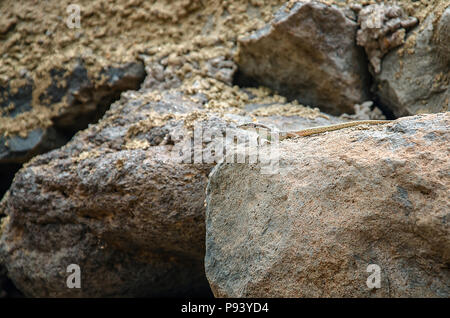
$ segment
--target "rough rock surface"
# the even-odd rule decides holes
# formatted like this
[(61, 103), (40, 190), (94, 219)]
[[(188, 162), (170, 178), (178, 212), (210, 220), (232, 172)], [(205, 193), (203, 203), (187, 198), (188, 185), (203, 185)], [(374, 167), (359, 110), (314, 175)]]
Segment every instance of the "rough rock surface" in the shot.
[(404, 43), (405, 39), (406, 30), (417, 25), (418, 21), (417, 17), (408, 17), (400, 6), (396, 5), (378, 4), (374, 4), (363, 7), (359, 12), (358, 17), (358, 21), (360, 28), (357, 33), (357, 44), (364, 47), (368, 57), (374, 73), (379, 75), (381, 66), (381, 60), (383, 56), (394, 48), (400, 46)]
[[(204, 277), (202, 257), (204, 248), (203, 202), (205, 185), (210, 165), (177, 165), (163, 160), (167, 155), (170, 141), (163, 139), (175, 131), (180, 131), (180, 127), (162, 126), (163, 121), (152, 130), (153, 121), (145, 121), (157, 108), (163, 117), (168, 112), (175, 113), (190, 105), (175, 96), (171, 102), (147, 102), (135, 99), (115, 105), (111, 111), (116, 115), (78, 134), (73, 141), (62, 148), (34, 158), (16, 176), (15, 180), (5, 198), (1, 209), (7, 216), (4, 220), (2, 236), (0, 242), (0, 262), (4, 263), (10, 277), (19, 289), (29, 296), (161, 296), (208, 294), (208, 286)], [(67, 266), (73, 263), (80, 265), (82, 273), (82, 289), (68, 289), (65, 284)], [(141, 131), (137, 125), (148, 123)]]
[[(448, 265), (450, 260), (450, 229), (448, 225), (450, 206), (448, 195), (450, 188), (449, 133), (450, 117), (448, 113), (417, 116), (400, 119), (391, 124), (367, 128), (353, 128), (295, 140), (286, 140), (280, 143), (280, 174), (262, 174), (258, 164), (218, 164), (211, 174), (207, 192), (206, 234), (206, 274), (215, 296), (220, 297), (450, 297), (450, 273)], [(369, 263), (381, 266), (381, 284), (379, 289), (369, 289), (365, 283), (371, 273), (366, 272)]]
[[(236, 123), (250, 122), (252, 117), (236, 114), (218, 115), (204, 110), (203, 105), (176, 91), (159, 92), (148, 89), (124, 93), (120, 101), (115, 103), (100, 122), (77, 134), (73, 140), (60, 149), (35, 157), (18, 172), (0, 207), (0, 215), (5, 214), (0, 242), (0, 262), (8, 269), (8, 275), (26, 296), (154, 296), (207, 295), (209, 289), (204, 272), (204, 202), (207, 177), (215, 162), (197, 161), (192, 153), (190, 130), (194, 122), (202, 122), (201, 130), (212, 132), (212, 139), (204, 136), (202, 154), (210, 153), (221, 139), (230, 142), (235, 139), (224, 134), (227, 128), (234, 129), (237, 135), (247, 135), (246, 131), (236, 128)], [(278, 123), (280, 129), (296, 129), (339, 122), (343, 119), (325, 116), (311, 119), (292, 116), (271, 116), (270, 108), (254, 105), (262, 120)], [(65, 284), (67, 266), (73, 263), (80, 265), (82, 273), (82, 290), (68, 289)]]
[(382, 104), (386, 106), (398, 117), (424, 113), (435, 113), (449, 110), (450, 98), (450, 65), (446, 48), (442, 49), (442, 42), (447, 49), (449, 41), (445, 42), (445, 37), (442, 30), (448, 30), (448, 18), (450, 7), (446, 9), (441, 19), (439, 18), (442, 8), (438, 6), (415, 30), (409, 33), (404, 46), (392, 51), (385, 56), (382, 61), (381, 73), (375, 77), (376, 93)]
[[(51, 80), (47, 83), (36, 83), (30, 78), (26, 79), (26, 84), (20, 87), (0, 86), (0, 163), (22, 163), (36, 153), (35, 149), (40, 146), (48, 150), (48, 143), (44, 135), (52, 135), (52, 138), (67, 142), (66, 136), (86, 127), (100, 118), (112, 102), (120, 97), (122, 91), (138, 89), (145, 76), (144, 66), (142, 62), (134, 62), (116, 67), (111, 66), (101, 70), (98, 74), (89, 75), (82, 59), (78, 59), (72, 66), (72, 68), (62, 67), (50, 70)], [(42, 127), (31, 129), (32, 125), (28, 125), (27, 118), (32, 117), (32, 113), (48, 114)], [(54, 148), (61, 146), (61, 142), (55, 144)], [(18, 143), (20, 149), (16, 150)], [(16, 155), (19, 151), (21, 156)]]
[[(108, 0), (80, 0), (76, 5), (80, 11), (80, 26), (70, 26), (72, 21), (69, 6), (74, 3), (70, 0), (24, 3), (10, 0), (0, 2), (0, 55), (2, 59), (0, 66), (0, 107), (5, 116), (0, 116), (0, 135), (5, 131), (10, 134), (24, 133), (50, 125), (55, 116), (64, 115), (57, 112), (60, 97), (65, 105), (70, 104), (74, 98), (78, 101), (70, 110), (82, 112), (84, 120), (86, 110), (93, 106), (89, 98), (107, 103), (95, 90), (91, 92), (86, 85), (102, 89), (104, 84), (131, 84), (133, 79), (121, 80), (120, 69), (132, 62), (142, 65), (138, 62), (141, 57), (162, 54), (171, 65), (179, 54), (185, 60), (177, 62), (182, 65), (202, 58), (208, 55), (209, 64), (193, 63), (203, 68), (197, 71), (204, 77), (216, 75), (225, 79), (231, 76), (224, 65), (229, 63), (229, 57), (238, 32), (254, 28), (272, 15), (272, 6), (254, 5), (244, 0), (235, 0), (232, 4), (214, 0), (205, 5), (197, 1), (174, 1), (119, 0), (112, 3)], [(71, 97), (65, 90), (76, 91), (76, 84), (81, 86), (79, 94)], [(188, 70), (182, 69), (176, 74), (183, 81)], [(272, 5), (276, 6), (284, 0), (271, 0)], [(107, 91), (117, 93), (114, 88), (107, 86)], [(29, 112), (26, 116), (20, 116), (24, 111)], [(187, 52), (193, 52), (192, 56), (188, 56)], [(13, 115), (15, 120), (8, 120)]]
[(450, 40), (450, 7), (447, 8), (442, 15), (439, 21), (438, 26), (436, 42), (437, 42), (439, 52), (443, 61), (443, 62), (450, 63), (450, 44), (449, 46)]
[(12, 283), (10, 279), (6, 276), (6, 271), (4, 267), (0, 264), (0, 299), (3, 298), (10, 298), (14, 297), (15, 298), (20, 297), (24, 297), (23, 296), (16, 288)]
[(250, 80), (271, 88), (290, 99), (296, 99), (305, 104), (318, 107), (327, 112), (336, 114), (353, 112), (353, 105), (367, 100), (367, 87), (368, 73), (364, 54), (362, 49), (355, 44), (355, 37), (358, 24), (347, 16), (343, 9), (317, 2), (297, 2), (290, 9), (287, 5), (280, 9), (271, 23), (247, 37), (240, 39), (239, 43), (240, 47), (237, 61), (243, 83)]
[(117, 66), (110, 66), (101, 70), (98, 74), (90, 75), (85, 67), (82, 59), (78, 59), (72, 66), (63, 66), (50, 70), (51, 81), (36, 83), (29, 77), (23, 86), (13, 88), (9, 85), (0, 87), (0, 198), (8, 188), (15, 173), (21, 165), (35, 155), (60, 147), (66, 143), (76, 131), (86, 128), (89, 123), (95, 122), (101, 117), (112, 102), (120, 97), (121, 92), (134, 89), (138, 89), (145, 76), (144, 66), (142, 62), (132, 62)]

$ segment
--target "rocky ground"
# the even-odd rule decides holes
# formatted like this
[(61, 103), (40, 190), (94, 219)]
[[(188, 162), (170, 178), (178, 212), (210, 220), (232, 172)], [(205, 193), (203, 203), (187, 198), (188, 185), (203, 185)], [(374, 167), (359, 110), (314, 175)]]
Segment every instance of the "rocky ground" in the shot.
[[(370, 129), (332, 132), (325, 138), (320, 136), (283, 141), (280, 145), (278, 174), (262, 174), (262, 164), (247, 165), (222, 163), (215, 167), (208, 184), (206, 219), (206, 272), (214, 294), (220, 297), (448, 297), (450, 276), (448, 269), (450, 242), (450, 233), (447, 221), (450, 205), (448, 198), (449, 180), (446, 176), (450, 164), (448, 152), (450, 113), (402, 118), (388, 125)], [(380, 290), (369, 290), (366, 285), (367, 274), (366, 269), (369, 264), (377, 264), (382, 270)]]
[[(78, 1), (80, 26), (72, 28), (71, 1), (21, 2), (5, 0), (0, 5), (0, 198), (0, 296), (62, 297), (199, 296), (238, 297), (446, 297), (450, 296), (448, 199), (449, 79), (450, 69), (449, 48), (450, 3), (437, 0), (399, 1), (399, 6), (383, 4), (379, 1), (280, 1), (276, 0), (232, 1)], [(241, 147), (250, 145), (256, 134), (240, 129), (238, 125), (254, 121), (284, 132), (358, 119), (399, 119), (388, 125), (347, 129), (297, 140), (282, 140), (276, 174), (260, 173), (261, 164), (225, 164), (232, 148), (237, 148), (236, 158), (250, 160)], [(381, 289), (369, 290), (365, 284), (367, 264), (378, 264), (382, 270)], [(79, 264), (84, 279), (81, 290), (66, 287), (67, 265)], [(270, 147), (259, 137), (259, 149)]]

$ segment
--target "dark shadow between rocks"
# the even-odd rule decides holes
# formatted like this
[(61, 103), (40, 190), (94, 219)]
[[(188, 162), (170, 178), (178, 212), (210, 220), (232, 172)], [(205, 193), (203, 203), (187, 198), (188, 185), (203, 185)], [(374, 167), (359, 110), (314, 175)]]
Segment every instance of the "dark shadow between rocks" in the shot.
[(6, 275), (6, 271), (0, 264), (0, 299), (3, 298), (21, 298), (25, 296), (16, 288), (12, 282)]
[[(237, 85), (241, 88), (257, 88), (262, 85), (255, 79), (248, 76), (238, 69), (234, 74), (233, 81), (233, 85)], [(382, 104), (379, 98), (373, 92), (368, 90), (368, 93), (370, 97), (369, 100), (372, 100), (374, 102), (374, 106), (380, 109), (382, 113), (387, 119), (392, 120), (398, 119), (397, 118), (389, 108)], [(367, 72), (369, 74), (367, 78), (367, 87), (373, 87), (375, 81), (372, 75), (368, 71), (367, 67)], [(291, 102), (297, 99), (277, 91), (276, 93), (286, 98), (287, 102)], [(367, 66), (369, 62), (364, 51), (363, 53), (365, 57)], [(342, 114), (337, 115), (343, 115)]]

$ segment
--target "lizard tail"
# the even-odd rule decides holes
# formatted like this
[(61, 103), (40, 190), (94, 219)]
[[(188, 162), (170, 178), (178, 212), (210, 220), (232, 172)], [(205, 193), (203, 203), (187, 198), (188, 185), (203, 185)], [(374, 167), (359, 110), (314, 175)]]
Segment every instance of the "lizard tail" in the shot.
[(302, 137), (322, 133), (324, 132), (337, 130), (350, 127), (361, 125), (373, 125), (391, 123), (393, 120), (362, 120), (360, 121), (354, 121), (343, 123), (332, 125), (309, 128), (294, 132), (288, 132), (286, 137), (289, 138), (298, 137)]

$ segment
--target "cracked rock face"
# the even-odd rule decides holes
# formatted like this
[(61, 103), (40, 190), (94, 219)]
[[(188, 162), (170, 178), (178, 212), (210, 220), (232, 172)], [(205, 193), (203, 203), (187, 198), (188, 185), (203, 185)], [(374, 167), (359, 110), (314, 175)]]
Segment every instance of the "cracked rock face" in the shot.
[[(205, 268), (208, 279), (215, 297), (450, 297), (450, 272), (448, 266), (450, 259), (449, 201), (450, 179), (448, 173), (450, 166), (448, 153), (450, 113), (442, 113), (400, 119), (391, 124), (367, 128), (346, 129), (313, 137), (282, 141), (280, 145), (280, 174), (261, 174), (260, 164), (218, 164), (211, 173), (207, 192)], [(369, 289), (366, 283), (371, 273), (366, 272), (370, 264), (378, 265), (380, 270), (380, 289)]]
[(381, 70), (381, 60), (388, 52), (404, 43), (405, 39), (406, 30), (418, 24), (418, 18), (407, 16), (402, 8), (396, 5), (376, 4), (366, 6), (359, 11), (358, 20), (360, 28), (357, 33), (357, 44), (364, 47), (374, 74), (379, 74)]
[(353, 105), (364, 102), (367, 98), (366, 86), (368, 77), (364, 54), (361, 48), (357, 47), (354, 39), (358, 25), (355, 21), (347, 17), (346, 12), (342, 9), (317, 2), (297, 2), (290, 10), (285, 6), (280, 9), (271, 23), (248, 37), (240, 39), (237, 61), (243, 81), (251, 80), (274, 89), (290, 99), (296, 99), (305, 104), (318, 107), (327, 112), (334, 114), (354, 112)]
[(440, 19), (438, 7), (414, 31), (409, 33), (404, 46), (390, 52), (383, 58), (381, 72), (375, 76), (376, 93), (381, 103), (387, 106), (398, 117), (424, 113), (432, 113), (448, 111), (450, 103), (450, 66), (446, 49), (442, 49), (442, 42), (446, 42), (445, 47), (448, 48), (448, 43), (444, 30), (448, 30), (448, 13), (450, 8), (447, 8)]

